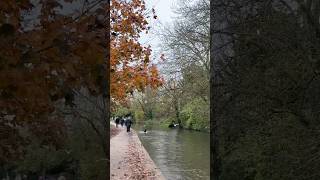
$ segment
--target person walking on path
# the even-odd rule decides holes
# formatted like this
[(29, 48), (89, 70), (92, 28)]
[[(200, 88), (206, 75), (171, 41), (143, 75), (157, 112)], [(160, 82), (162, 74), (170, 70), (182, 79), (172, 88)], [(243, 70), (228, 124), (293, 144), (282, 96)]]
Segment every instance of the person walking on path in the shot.
[(122, 118), (121, 117), (120, 122), (120, 123), (123, 128), (124, 123), (124, 119)]
[(127, 117), (125, 116), (123, 117), (124, 123), (124, 125), (127, 126)]
[(117, 128), (118, 126), (118, 125), (120, 122), (120, 118), (118, 116), (115, 121), (116, 125)]
[(132, 121), (131, 116), (128, 116), (126, 119), (127, 132), (130, 132), (130, 128), (132, 124)]

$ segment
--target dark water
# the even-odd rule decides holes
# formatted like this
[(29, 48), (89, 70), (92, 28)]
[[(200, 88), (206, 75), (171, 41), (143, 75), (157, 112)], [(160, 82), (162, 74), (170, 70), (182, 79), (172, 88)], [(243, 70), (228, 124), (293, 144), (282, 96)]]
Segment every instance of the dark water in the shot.
[(140, 126), (136, 125), (137, 126), (133, 128), (138, 132), (138, 135), (142, 143), (155, 163), (161, 170), (164, 176), (169, 180), (207, 180), (211, 178), (209, 176), (210, 172), (210, 153), (210, 140), (209, 133), (198, 132), (194, 131), (174, 129), (169, 129), (154, 128), (146, 133), (148, 134), (143, 133)]

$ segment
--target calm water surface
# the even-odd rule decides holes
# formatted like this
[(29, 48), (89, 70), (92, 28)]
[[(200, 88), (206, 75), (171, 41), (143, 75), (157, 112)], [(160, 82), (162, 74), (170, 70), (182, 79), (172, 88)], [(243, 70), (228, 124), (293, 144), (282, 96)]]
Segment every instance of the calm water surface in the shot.
[(161, 170), (164, 176), (169, 180), (209, 180), (210, 169), (210, 140), (209, 133), (205, 133), (201, 132), (185, 130), (173, 129), (169, 129), (154, 128), (146, 134), (141, 131), (142, 130), (141, 126), (137, 125), (133, 128), (138, 132), (138, 135), (142, 143), (155, 163)]

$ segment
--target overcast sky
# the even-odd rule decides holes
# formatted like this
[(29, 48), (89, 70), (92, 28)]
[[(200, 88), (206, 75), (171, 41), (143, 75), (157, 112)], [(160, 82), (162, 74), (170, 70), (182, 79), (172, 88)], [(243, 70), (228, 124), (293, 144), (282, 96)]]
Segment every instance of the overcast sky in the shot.
[(175, 15), (173, 12), (173, 7), (177, 1), (178, 0), (145, 0), (147, 9), (151, 9), (154, 8), (156, 12), (157, 18), (156, 20), (152, 19), (150, 23), (151, 29), (149, 33), (147, 34), (141, 34), (141, 37), (140, 42), (145, 45), (151, 45), (151, 47), (153, 51), (152, 56), (157, 58), (157, 60), (160, 56), (159, 50), (158, 48), (160, 43), (161, 43), (156, 34), (155, 33), (157, 26), (161, 26), (163, 25), (170, 24), (173, 20)]

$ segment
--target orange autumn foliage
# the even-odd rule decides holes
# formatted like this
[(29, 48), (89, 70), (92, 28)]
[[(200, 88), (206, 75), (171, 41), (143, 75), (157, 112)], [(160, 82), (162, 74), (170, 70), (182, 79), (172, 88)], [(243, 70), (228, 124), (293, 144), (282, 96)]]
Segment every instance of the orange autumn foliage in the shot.
[[(56, 112), (55, 103), (59, 100), (64, 100), (66, 105), (73, 106), (73, 91), (84, 87), (88, 89), (92, 95), (101, 95), (105, 90), (102, 82), (105, 75), (104, 66), (108, 52), (106, 52), (107, 45), (106, 32), (109, 23), (107, 16), (110, 11), (111, 40), (110, 44), (111, 86), (112, 97), (119, 102), (125, 101), (127, 93), (136, 89), (143, 90), (145, 86), (149, 84), (154, 88), (162, 84), (157, 68), (150, 61), (151, 48), (142, 46), (138, 41), (139, 33), (148, 30), (145, 11), (145, 2), (138, 0), (125, 1), (121, 0), (112, 0), (111, 11), (108, 5), (109, 1), (93, 0), (84, 1), (80, 0), (42, 0), (38, 1), (24, 0), (0, 0), (0, 164), (11, 161), (23, 153), (23, 146), (32, 141), (31, 137), (20, 135), (20, 130), (23, 129), (40, 138), (41, 144), (59, 146), (65, 138), (65, 124), (63, 118), (51, 115)], [(64, 8), (74, 4), (85, 3), (77, 9), (62, 12)]]
[(65, 125), (62, 117), (52, 115), (55, 111), (55, 101), (64, 99), (66, 105), (72, 105), (73, 91), (83, 87), (88, 88), (92, 95), (99, 95), (103, 91), (101, 84), (103, 64), (106, 60), (106, 33), (107, 15), (109, 10), (108, 1), (89, 0), (78, 9), (74, 10), (65, 7), (83, 2), (79, 0), (42, 0), (38, 1), (24, 0), (0, 0), (0, 7), (0, 164), (10, 161), (23, 153), (23, 145), (31, 141), (31, 136), (20, 134), (21, 129), (40, 138), (40, 144), (58, 146), (65, 140)]
[(131, 93), (135, 90), (143, 91), (146, 86), (150, 85), (155, 88), (161, 85), (163, 80), (160, 76), (156, 66), (152, 64), (151, 59), (150, 61), (151, 50), (150, 46), (145, 47), (139, 43), (140, 32), (146, 32), (149, 30), (145, 3), (143, 0), (134, 0), (130, 1), (116, 0), (112, 0), (111, 3), (110, 21), (111, 25), (111, 50), (110, 54), (111, 74), (111, 95), (114, 101), (122, 103), (126, 101), (127, 94)]

